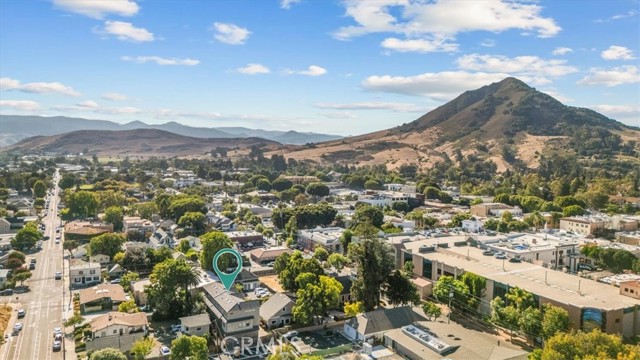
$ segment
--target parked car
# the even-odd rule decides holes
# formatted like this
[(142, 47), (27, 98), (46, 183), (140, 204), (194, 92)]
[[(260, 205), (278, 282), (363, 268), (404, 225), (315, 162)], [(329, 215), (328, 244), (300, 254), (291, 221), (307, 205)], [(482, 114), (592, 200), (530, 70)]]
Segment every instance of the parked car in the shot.
[(29, 265), (29, 269), (32, 270), (34, 270), (36, 268), (36, 264), (34, 263), (30, 263)]
[(54, 331), (54, 336), (58, 334), (62, 335), (60, 334), (62, 334), (62, 329), (58, 327), (56, 327), (55, 329), (54, 327), (53, 333)]
[(482, 254), (486, 256), (493, 256), (495, 255), (494, 251), (490, 250), (486, 250), (485, 252), (484, 250)]
[(121, 280), (120, 278), (116, 278), (118, 279), (114, 279), (109, 282), (112, 284), (120, 284)]
[(26, 314), (26, 311), (23, 309), (19, 309), (17, 313), (18, 318), (24, 318)]
[(497, 259), (507, 259), (507, 257), (504, 253), (498, 252), (500, 253), (497, 253), (493, 256)]
[(18, 329), (16, 330), (21, 331), (23, 328), (23, 323), (19, 322), (14, 325), (14, 329)]
[(62, 341), (62, 334), (54, 334), (54, 340), (58, 341)]
[(55, 351), (59, 351), (61, 350), (61, 346), (62, 346), (60, 341), (54, 341), (53, 343), (52, 350)]
[(56, 279), (54, 280), (58, 280), (62, 279), (62, 273), (60, 272), (56, 272), (54, 278)]
[(518, 257), (513, 257), (515, 258), (511, 258), (510, 257), (509, 262), (516, 263), (520, 263), (523, 261)]
[(163, 355), (169, 355), (170, 353), (170, 349), (166, 346), (162, 346), (160, 350), (160, 354)]
[(7, 289), (0, 291), (0, 295), (4, 296), (8, 296), (13, 295), (14, 292), (13, 289)]
[(283, 335), (283, 337), (290, 340), (291, 339), (298, 336), (298, 331), (292, 330), (293, 331), (289, 331)]
[(173, 332), (177, 332), (181, 330), (182, 329), (181, 325), (171, 325), (171, 331)]

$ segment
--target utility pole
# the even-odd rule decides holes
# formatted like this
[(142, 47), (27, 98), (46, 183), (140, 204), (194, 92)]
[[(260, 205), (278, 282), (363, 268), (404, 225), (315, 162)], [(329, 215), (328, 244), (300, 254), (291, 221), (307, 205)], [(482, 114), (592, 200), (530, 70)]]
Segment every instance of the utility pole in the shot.
[(448, 319), (447, 324), (450, 324), (451, 314), (452, 310), (451, 307), (451, 303), (454, 295), (453, 290), (450, 290), (449, 295), (449, 302), (448, 306), (449, 308)]

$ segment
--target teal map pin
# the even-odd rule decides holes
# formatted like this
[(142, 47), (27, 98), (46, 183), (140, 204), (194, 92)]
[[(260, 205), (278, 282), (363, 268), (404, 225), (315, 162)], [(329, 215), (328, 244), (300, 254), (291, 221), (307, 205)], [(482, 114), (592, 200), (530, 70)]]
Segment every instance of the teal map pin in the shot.
[[(229, 291), (234, 282), (238, 275), (242, 270), (242, 258), (240, 254), (237, 250), (230, 248), (226, 248), (218, 251), (215, 255), (213, 259), (213, 267), (215, 272), (218, 276), (227, 291)], [(231, 273), (226, 273), (221, 270), (218, 266), (218, 260), (220, 256), (227, 253), (229, 253), (235, 256), (237, 260), (237, 268)]]

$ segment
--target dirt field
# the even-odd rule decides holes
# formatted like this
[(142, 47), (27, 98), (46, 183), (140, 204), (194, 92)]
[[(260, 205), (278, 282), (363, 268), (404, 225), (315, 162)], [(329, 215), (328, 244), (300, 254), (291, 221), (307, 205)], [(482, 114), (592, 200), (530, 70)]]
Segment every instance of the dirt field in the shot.
[[(0, 334), (4, 334), (6, 330), (9, 320), (10, 320), (13, 309), (11, 306), (3, 305), (1, 306), (0, 307)], [(0, 343), (4, 343), (4, 337), (3, 335), (0, 339)]]

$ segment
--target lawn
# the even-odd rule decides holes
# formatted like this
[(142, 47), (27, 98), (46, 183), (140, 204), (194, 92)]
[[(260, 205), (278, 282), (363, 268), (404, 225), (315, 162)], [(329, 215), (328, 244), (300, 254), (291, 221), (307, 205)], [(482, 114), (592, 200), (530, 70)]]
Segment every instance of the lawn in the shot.
[[(0, 334), (4, 334), (11, 316), (13, 309), (11, 306), (2, 305), (1, 307), (0, 305)], [(0, 342), (0, 343), (4, 343), (4, 336), (2, 336)]]

